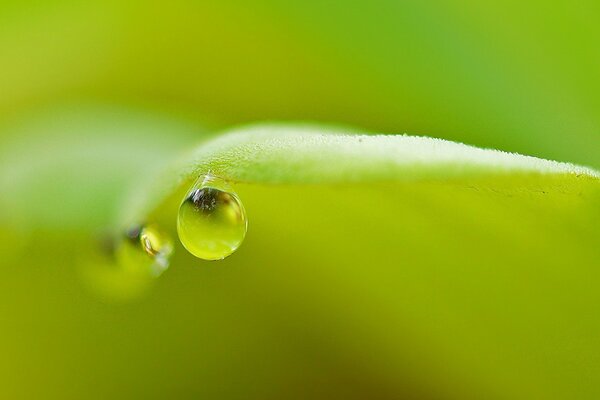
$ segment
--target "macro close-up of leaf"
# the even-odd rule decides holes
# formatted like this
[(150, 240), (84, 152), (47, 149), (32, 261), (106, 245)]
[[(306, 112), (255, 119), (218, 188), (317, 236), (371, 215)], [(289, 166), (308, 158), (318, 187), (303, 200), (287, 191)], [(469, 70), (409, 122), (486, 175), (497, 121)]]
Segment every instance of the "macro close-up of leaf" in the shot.
[(597, 1), (478, 2), (470, 0), (431, 2), (382, 0), (320, 1), (253, 0), (144, 2), (107, 0), (100, 2), (6, 0), (0, 3), (0, 318), (0, 399), (253, 399), (594, 400), (600, 398), (600, 291), (600, 45), (600, 8)]
[[(157, 374), (165, 362), (176, 379), (201, 379), (205, 383), (195, 389), (198, 395), (210, 397), (219, 392), (234, 399), (248, 394), (211, 376), (219, 371), (230, 377), (252, 379), (253, 397), (324, 398), (339, 392), (350, 398), (392, 398), (398, 393), (425, 398), (557, 398), (574, 393), (594, 397), (597, 389), (593, 378), (572, 366), (583, 358), (593, 366), (598, 342), (594, 335), (581, 335), (599, 328), (592, 312), (597, 301), (598, 223), (600, 212), (599, 172), (573, 165), (467, 146), (442, 140), (401, 135), (394, 136), (366, 135), (351, 129), (309, 125), (268, 124), (244, 127), (219, 135), (176, 157), (170, 165), (132, 184), (130, 197), (103, 223), (114, 235), (136, 223), (154, 223), (176, 239), (177, 210), (185, 193), (198, 177), (210, 173), (228, 181), (248, 210), (249, 232), (239, 251), (225, 260), (214, 262), (198, 260), (177, 244), (170, 267), (150, 288), (162, 298), (139, 303), (141, 292), (134, 281), (123, 287), (86, 273), (87, 264), (81, 260), (43, 261), (52, 277), (44, 286), (65, 287), (55, 262), (79, 272), (90, 293), (111, 302), (134, 301), (140, 320), (120, 322), (118, 330), (95, 332), (93, 320), (82, 326), (83, 304), (48, 304), (44, 307), (65, 307), (50, 325), (50, 330), (74, 323), (64, 337), (49, 337), (51, 347), (72, 346), (64, 341), (72, 335), (95, 342), (86, 361), (97, 366), (109, 365), (101, 346), (117, 343), (120, 351), (112, 356), (129, 360), (123, 367), (122, 375)], [(56, 246), (56, 238), (33, 232), (29, 244), (39, 258)], [(87, 260), (99, 257), (99, 238), (85, 234), (71, 240), (89, 253)], [(192, 362), (185, 348), (195, 346), (202, 363), (190, 376), (176, 366)], [(67, 358), (55, 364), (52, 373), (64, 378), (74, 366)], [(139, 340), (149, 333), (156, 349), (139, 355)], [(98, 396), (117, 396), (118, 383), (99, 387)], [(159, 387), (131, 385), (135, 393), (155, 393)], [(44, 293), (28, 294), (32, 306), (45, 301)], [(19, 195), (34, 198), (31, 208), (40, 198), (31, 187)], [(316, 384), (323, 376), (335, 380), (324, 387)], [(73, 203), (86, 199), (83, 194), (73, 192)], [(86, 225), (70, 227), (72, 232), (86, 232)], [(119, 265), (104, 265), (119, 277)], [(175, 333), (194, 314), (194, 323)], [(270, 385), (274, 378), (284, 386), (280, 388)], [(12, 352), (30, 351), (16, 346)], [(433, 378), (439, 386), (426, 385)], [(527, 358), (518, 349), (527, 348)], [(308, 388), (302, 382), (315, 382)]]

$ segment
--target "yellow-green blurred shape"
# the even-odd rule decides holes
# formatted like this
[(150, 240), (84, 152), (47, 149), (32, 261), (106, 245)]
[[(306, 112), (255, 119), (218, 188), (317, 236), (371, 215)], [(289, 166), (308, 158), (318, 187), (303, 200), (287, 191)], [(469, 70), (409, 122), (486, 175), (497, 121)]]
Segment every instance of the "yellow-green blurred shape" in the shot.
[(220, 260), (232, 254), (242, 243), (245, 237), (248, 223), (245, 209), (239, 197), (225, 181), (209, 174), (198, 178), (180, 205), (177, 220), (177, 230), (181, 242), (188, 251), (197, 257), (206, 260)]
[[(11, 268), (0, 281), (0, 312), (8, 328), (0, 333), (2, 383), (0, 393), (10, 398), (163, 398), (172, 396), (229, 399), (419, 398), (424, 399), (595, 399), (600, 395), (595, 372), (600, 349), (596, 305), (600, 302), (597, 239), (600, 234), (600, 192), (597, 181), (586, 177), (527, 175), (439, 181), (321, 185), (236, 184), (236, 191), (250, 212), (252, 228), (235, 255), (220, 262), (221, 268), (197, 268), (199, 260), (178, 247), (170, 269), (137, 301), (116, 307), (104, 305), (82, 288), (72, 274), (78, 266), (72, 252), (87, 256), (84, 237), (57, 232), (37, 237), (22, 259), (23, 268)], [(178, 201), (164, 210), (175, 229)]]

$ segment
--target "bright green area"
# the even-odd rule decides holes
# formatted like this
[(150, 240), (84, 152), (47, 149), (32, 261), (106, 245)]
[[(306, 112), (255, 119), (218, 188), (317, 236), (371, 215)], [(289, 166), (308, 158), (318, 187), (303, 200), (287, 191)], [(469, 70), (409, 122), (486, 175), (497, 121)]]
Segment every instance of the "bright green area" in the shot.
[[(414, 137), (379, 137), (372, 133), (424, 135), (600, 168), (600, 6), (596, 0), (511, 1), (291, 1), (270, 0), (199, 2), (176, 0), (168, 2), (108, 1), (97, 2), (9, 0), (0, 2), (0, 350), (0, 398), (113, 399), (201, 398), (206, 399), (599, 399), (600, 183), (593, 169)], [(249, 231), (239, 250), (225, 260), (211, 263), (196, 259), (177, 242), (177, 209), (193, 180), (210, 169), (231, 180), (248, 213)], [(138, 246), (124, 247), (122, 229), (147, 218), (147, 251), (173, 239), (174, 253), (166, 270)], [(245, 126), (198, 146), (217, 127), (260, 120), (320, 121), (312, 125), (291, 123)], [(365, 136), (342, 136), (364, 130)]]

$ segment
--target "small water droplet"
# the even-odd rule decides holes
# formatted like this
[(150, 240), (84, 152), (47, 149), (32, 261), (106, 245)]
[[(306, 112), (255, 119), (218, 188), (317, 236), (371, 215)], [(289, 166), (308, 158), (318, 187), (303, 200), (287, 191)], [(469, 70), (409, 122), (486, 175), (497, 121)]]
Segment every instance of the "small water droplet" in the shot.
[(152, 276), (158, 276), (168, 268), (169, 262), (169, 258), (173, 250), (172, 242), (168, 235), (163, 232), (154, 224), (149, 224), (145, 225), (136, 225), (126, 231), (122, 240), (117, 244), (116, 251), (116, 257), (120, 265), (124, 268), (135, 270), (142, 273), (148, 272)]
[(178, 233), (180, 240), (186, 249), (196, 257), (207, 260), (220, 260), (232, 254), (243, 242), (247, 229), (247, 221), (244, 207), (237, 195), (224, 180), (209, 174), (198, 179), (188, 192), (180, 206), (178, 216)]
[(138, 224), (116, 235), (104, 235), (98, 238), (97, 246), (91, 251), (84, 251), (79, 263), (82, 280), (91, 293), (109, 302), (126, 302), (141, 298), (153, 286), (157, 277), (167, 269), (173, 249), (172, 241), (167, 234), (160, 230), (156, 224)]

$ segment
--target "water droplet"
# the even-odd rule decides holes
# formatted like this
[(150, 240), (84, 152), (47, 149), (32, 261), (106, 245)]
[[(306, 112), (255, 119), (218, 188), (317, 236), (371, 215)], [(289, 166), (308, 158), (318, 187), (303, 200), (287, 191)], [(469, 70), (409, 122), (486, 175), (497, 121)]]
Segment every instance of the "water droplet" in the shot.
[(173, 250), (172, 242), (167, 234), (161, 231), (156, 224), (146, 224), (142, 225), (136, 225), (117, 235), (103, 236), (99, 237), (97, 245), (90, 251), (84, 251), (79, 263), (82, 281), (91, 293), (109, 302), (126, 302), (141, 298), (149, 291), (160, 274), (166, 270), (169, 264), (169, 258)]
[(118, 242), (116, 249), (116, 257), (119, 264), (124, 268), (132, 270), (141, 273), (147, 273), (151, 276), (158, 276), (168, 268), (169, 262), (169, 258), (173, 250), (172, 240), (154, 224), (135, 226), (126, 231), (123, 239)]
[(191, 188), (180, 205), (178, 217), (178, 235), (185, 248), (196, 257), (207, 260), (220, 260), (232, 254), (243, 242), (247, 229), (247, 221), (244, 207), (237, 195), (225, 181), (209, 174), (198, 179)]

